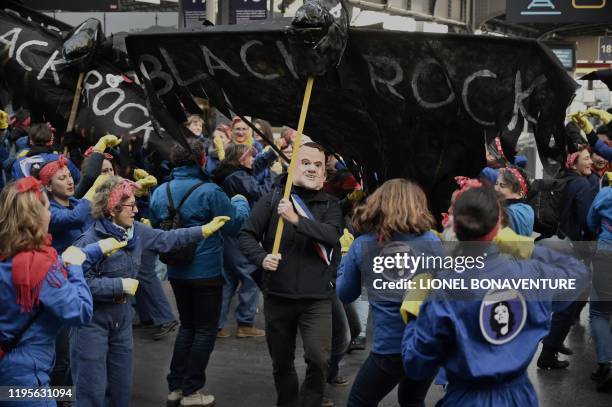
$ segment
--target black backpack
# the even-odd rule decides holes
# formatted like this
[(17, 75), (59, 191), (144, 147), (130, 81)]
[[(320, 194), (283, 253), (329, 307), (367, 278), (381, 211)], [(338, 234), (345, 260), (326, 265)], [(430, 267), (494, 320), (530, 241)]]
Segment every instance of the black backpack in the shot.
[[(177, 207), (175, 208), (170, 189), (170, 181), (166, 185), (166, 190), (168, 202), (168, 216), (160, 222), (160, 229), (165, 230), (171, 230), (183, 228), (184, 223), (180, 214), (180, 209), (189, 196), (199, 187), (204, 184), (204, 182), (200, 182), (191, 187), (183, 197)], [(159, 258), (165, 264), (174, 266), (185, 265), (192, 263), (198, 243), (193, 243), (183, 248), (164, 253), (160, 253)]]
[(531, 183), (529, 192), (526, 199), (528, 204), (533, 208), (535, 217), (534, 224), (534, 231), (541, 234), (544, 237), (549, 237), (557, 234), (559, 227), (561, 210), (563, 203), (565, 191), (569, 178), (565, 177), (558, 177), (556, 178), (535, 180)]

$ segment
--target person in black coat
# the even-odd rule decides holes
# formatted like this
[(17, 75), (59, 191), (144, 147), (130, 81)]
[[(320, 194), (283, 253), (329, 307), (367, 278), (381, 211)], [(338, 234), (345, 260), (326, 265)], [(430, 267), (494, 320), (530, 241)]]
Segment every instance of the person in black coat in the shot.
[[(290, 200), (282, 199), (282, 184), (278, 185), (256, 203), (249, 218), (245, 223), (239, 235), (240, 248), (251, 262), (264, 269), (263, 284), (267, 343), (273, 362), (273, 372), (277, 394), (277, 405), (321, 406), (327, 375), (332, 333), (331, 299), (334, 294), (334, 283), (340, 255), (339, 238), (342, 232), (342, 214), (337, 199), (321, 191), (325, 177), (325, 156), (323, 148), (315, 143), (306, 143), (299, 150), (292, 192)], [(294, 364), (296, 335), (299, 328), (303, 340), (307, 369), (304, 382), (300, 390)], [(271, 254), (279, 216), (283, 218), (285, 224), (280, 247), (280, 255)]]

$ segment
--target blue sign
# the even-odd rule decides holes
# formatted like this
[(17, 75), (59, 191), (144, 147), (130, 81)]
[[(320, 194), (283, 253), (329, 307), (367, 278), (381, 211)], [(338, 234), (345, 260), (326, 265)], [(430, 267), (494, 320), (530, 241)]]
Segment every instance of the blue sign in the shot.
[(507, 22), (528, 23), (577, 23), (581, 22), (588, 23), (609, 23), (612, 19), (612, 0), (506, 0), (506, 18)]

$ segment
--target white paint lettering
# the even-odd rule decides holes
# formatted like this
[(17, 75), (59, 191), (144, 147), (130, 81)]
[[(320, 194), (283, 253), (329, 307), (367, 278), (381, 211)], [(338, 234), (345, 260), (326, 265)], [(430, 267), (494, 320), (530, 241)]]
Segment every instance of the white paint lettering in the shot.
[(32, 71), (32, 67), (29, 66), (24, 63), (21, 57), (23, 50), (29, 46), (37, 45), (44, 46), (48, 46), (48, 43), (44, 41), (32, 40), (23, 43), (17, 50), (15, 56), (15, 58), (18, 64), (23, 67), (24, 70), (28, 71)]
[[(125, 94), (123, 90), (119, 88), (105, 88), (96, 95), (93, 100), (92, 107), (93, 112), (98, 116), (102, 116), (107, 114), (121, 104), (125, 98)], [(116, 94), (117, 96), (113, 103), (112, 103), (107, 107), (103, 109), (99, 108), (100, 99), (108, 94)]]
[(160, 47), (160, 52), (162, 55), (176, 81), (179, 86), (187, 86), (191, 84), (207, 77), (206, 73), (202, 73), (192, 78), (187, 80), (183, 80), (180, 75), (178, 70), (175, 65), (174, 62), (169, 54), (166, 49)]
[(134, 124), (124, 122), (121, 120), (121, 116), (124, 111), (130, 108), (134, 108), (142, 111), (146, 117), (150, 117), (149, 116), (148, 110), (143, 106), (139, 104), (135, 103), (127, 103), (120, 107), (116, 112), (114, 116), (114, 122), (119, 126), (125, 128), (132, 128)]
[[(215, 75), (214, 72), (216, 70), (224, 70), (233, 76), (237, 77), (241, 76), (234, 71), (223, 61), (212, 53), (206, 46), (202, 45), (201, 49), (205, 59), (206, 65), (207, 65), (209, 74), (213, 76)], [(216, 63), (216, 65), (213, 65), (213, 59)]]
[[(17, 41), (18, 37), (22, 30), (21, 28), (15, 28), (10, 30), (1, 36), (0, 37), (0, 42), (8, 46), (8, 54), (9, 58), (12, 58), (14, 54)], [(8, 37), (13, 37), (9, 39), (7, 39)]]
[(240, 54), (241, 60), (247, 71), (257, 78), (264, 80), (272, 80), (277, 79), (281, 75), (277, 73), (273, 74), (263, 74), (256, 71), (253, 68), (247, 61), (247, 52), (250, 47), (254, 45), (263, 45), (262, 41), (255, 40), (251, 40), (246, 43), (241, 47)]
[(47, 62), (40, 71), (37, 77), (38, 80), (41, 80), (49, 69), (51, 69), (53, 77), (55, 84), (59, 86), (60, 84), (59, 76), (58, 75), (55, 67), (56, 63), (55, 59), (59, 52), (58, 50), (55, 50)]
[[(386, 86), (390, 93), (405, 101), (405, 99), (402, 95), (398, 93), (394, 87), (395, 86), (403, 81), (403, 71), (399, 63), (395, 60), (385, 56), (378, 56), (364, 55), (364, 58), (368, 64), (370, 76), (371, 84), (374, 90), (378, 93), (378, 91), (376, 83), (378, 82)], [(381, 77), (376, 74), (375, 69), (377, 67), (392, 68), (395, 72), (394, 78), (386, 79)]]
[(472, 82), (479, 77), (492, 78), (497, 78), (496, 74), (488, 70), (481, 70), (476, 72), (471, 75), (465, 80), (462, 92), (462, 97), (465, 108), (467, 112), (472, 118), (476, 122), (484, 126), (492, 126), (496, 123), (482, 120), (477, 117), (473, 112), (470, 106), (468, 98), (469, 87)]
[(523, 103), (532, 94), (536, 87), (540, 86), (546, 82), (546, 77), (543, 75), (538, 76), (530, 86), (526, 90), (522, 91), (522, 79), (521, 72), (517, 70), (515, 81), (515, 99), (513, 111), (513, 116), (507, 127), (510, 131), (514, 130), (518, 122), (519, 111), (525, 119), (535, 124), (537, 120), (529, 114)]
[(439, 63), (432, 59), (425, 59), (418, 64), (414, 71), (411, 84), (415, 98), (420, 105), (425, 108), (432, 109), (441, 107), (446, 105), (452, 103), (455, 98), (455, 95), (452, 89), (449, 79), (445, 76), (447, 85), (449, 90), (449, 96), (445, 100), (437, 102), (433, 102), (425, 101), (421, 96), (418, 87), (418, 81), (420, 77), (424, 72), (426, 67), (429, 65), (439, 65)]

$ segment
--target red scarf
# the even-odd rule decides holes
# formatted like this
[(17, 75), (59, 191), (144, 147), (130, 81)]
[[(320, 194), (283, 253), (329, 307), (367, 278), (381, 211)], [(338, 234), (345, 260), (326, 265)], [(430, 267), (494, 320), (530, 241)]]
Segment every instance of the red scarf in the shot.
[[(51, 235), (48, 235), (42, 247), (36, 250), (20, 252), (13, 257), (12, 262), (12, 278), (16, 293), (16, 302), (19, 306), (22, 313), (32, 311), (33, 307), (39, 304), (40, 300), (40, 292), (43, 282), (49, 271), (53, 268), (59, 267), (58, 260), (58, 255), (55, 249), (50, 245), (51, 241)], [(62, 273), (67, 276), (66, 270), (62, 267)]]

